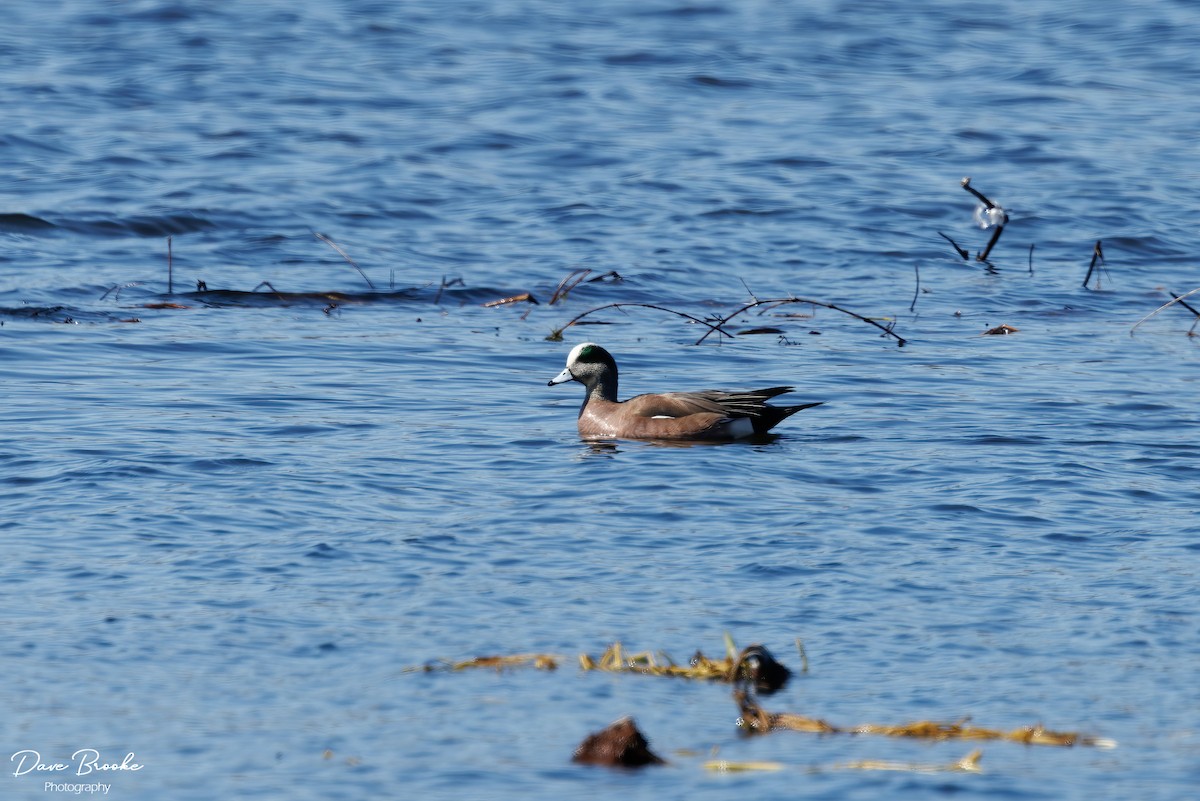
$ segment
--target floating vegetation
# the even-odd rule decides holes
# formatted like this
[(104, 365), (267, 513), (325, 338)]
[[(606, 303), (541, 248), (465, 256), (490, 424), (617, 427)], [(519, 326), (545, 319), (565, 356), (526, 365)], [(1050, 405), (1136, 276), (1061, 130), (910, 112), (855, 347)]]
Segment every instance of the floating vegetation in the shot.
[(827, 734), (864, 734), (936, 740), (1001, 740), (1026, 744), (1069, 747), (1077, 745), (1104, 748), (1116, 747), (1115, 741), (1105, 738), (1092, 737), (1073, 732), (1058, 732), (1047, 729), (1040, 724), (1007, 731), (969, 725), (966, 720), (955, 722), (920, 721), (898, 725), (865, 724), (847, 727), (833, 725), (824, 720), (791, 713), (771, 713), (763, 710), (749, 694), (740, 690), (734, 693), (741, 713), (737, 723), (748, 733), (759, 734), (780, 730)]
[(784, 767), (781, 763), (761, 761), (737, 762), (732, 762), (724, 760), (710, 760), (703, 763), (703, 767), (707, 770), (724, 773), (766, 771), (778, 771)]
[(698, 650), (686, 665), (680, 665), (660, 650), (657, 657), (652, 652), (626, 653), (619, 642), (612, 643), (597, 659), (582, 653), (578, 659), (581, 667), (585, 671), (627, 672), (648, 675), (735, 683), (744, 682), (761, 691), (769, 693), (781, 688), (790, 676), (790, 670), (774, 659), (764, 646), (754, 644), (737, 653), (728, 637), (726, 656), (720, 659), (711, 659)]
[[(807, 772), (818, 772), (847, 770), (870, 771), (897, 771), (919, 773), (963, 772), (981, 773), (980, 763), (982, 756), (982, 750), (975, 750), (958, 760), (948, 764), (933, 764), (900, 762), (880, 760), (862, 760), (825, 766), (808, 767)], [(732, 762), (724, 760), (709, 760), (702, 765), (707, 770), (724, 773), (782, 770), (786, 766), (777, 762)]]
[(454, 662), (444, 660), (420, 666), (404, 668), (402, 672), (434, 672), (438, 671), (455, 672), (472, 669), (484, 668), (498, 671), (521, 667), (533, 667), (540, 670), (552, 671), (558, 669), (560, 658), (552, 655), (534, 653), (498, 656), (485, 656)]
[(943, 765), (899, 762), (879, 760), (864, 760), (830, 766), (829, 770), (893, 771), (924, 773), (959, 772), (981, 773), (980, 763), (982, 756), (982, 751), (977, 749), (955, 762)]

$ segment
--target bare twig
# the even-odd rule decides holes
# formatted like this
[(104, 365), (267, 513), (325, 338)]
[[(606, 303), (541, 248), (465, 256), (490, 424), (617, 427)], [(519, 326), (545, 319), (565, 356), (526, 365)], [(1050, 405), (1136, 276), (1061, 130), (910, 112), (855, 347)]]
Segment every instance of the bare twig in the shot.
[(167, 236), (168, 254), (168, 295), (173, 294), (173, 273), (172, 236)]
[(334, 242), (326, 236), (313, 230), (314, 236), (331, 247), (351, 265), (355, 268), (367, 284), (370, 289), (374, 290), (375, 287), (360, 266), (340, 247)]
[(1033, 255), (1035, 244), (1031, 243), (1029, 248), (1028, 261), (1029, 274), (1032, 275), (1033, 273)]
[(439, 288), (433, 302), (435, 306), (438, 304), (443, 293), (446, 288), (458, 285), (461, 286), (465, 286), (465, 283), (461, 277), (447, 281), (443, 274)]
[(573, 271), (561, 280), (548, 303), (553, 306), (558, 302), (565, 299), (573, 289), (583, 282), (586, 277), (592, 272), (589, 268), (580, 268)]
[(1179, 296), (1170, 290), (1166, 290), (1179, 304), (1192, 313), (1200, 320), (1200, 311), (1183, 301), (1181, 298), (1187, 296)]
[(920, 286), (919, 265), (914, 264), (914, 268), (916, 276), (916, 285), (912, 302), (910, 305), (910, 312), (915, 312), (915, 307), (920, 291)]

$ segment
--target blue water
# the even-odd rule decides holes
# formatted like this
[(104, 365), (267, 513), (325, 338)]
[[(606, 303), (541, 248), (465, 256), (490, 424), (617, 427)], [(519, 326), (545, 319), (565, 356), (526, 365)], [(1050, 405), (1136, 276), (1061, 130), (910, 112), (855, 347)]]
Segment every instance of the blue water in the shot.
[[(1132, 328), (1175, 293), (1200, 287), (1195, 257), (1200, 8), (1189, 2), (705, 2), (195, 2), (14, 2), (0, 31), (3, 184), (0, 190), (0, 540), (4, 548), (0, 798), (59, 797), (44, 784), (94, 781), (71, 770), (16, 774), (18, 751), (65, 762), (80, 748), (144, 766), (103, 776), (118, 799), (607, 798), (1186, 799), (1200, 786), (1200, 428), (1195, 317), (1177, 305)], [(725, 632), (740, 645), (761, 641), (798, 672), (800, 637), (811, 669), (762, 705), (845, 724), (964, 719), (1002, 729), (1034, 724), (1116, 740), (1115, 750), (791, 734), (743, 738), (727, 686), (579, 672), (574, 658), (620, 639), (628, 649), (721, 655)], [(578, 386), (545, 387), (576, 341), (602, 342), (622, 364), (622, 392), (796, 384), (796, 400), (826, 402), (787, 421), (772, 442), (699, 447), (582, 443), (575, 432)], [(629, 774), (571, 765), (571, 752), (587, 733), (631, 714), (669, 766)], [(703, 327), (646, 307), (597, 311), (548, 342), (572, 318), (608, 303), (651, 303), (700, 317), (729, 314), (750, 300), (796, 296), (834, 304), (893, 327), (905, 345), (838, 311), (795, 304), (732, 320), (729, 332), (769, 326), (782, 332), (697, 341)], [(407, 666), (532, 650), (563, 655), (559, 671), (411, 673)], [(940, 231), (974, 254), (987, 245), (963, 176), (1011, 216), (987, 264), (959, 258)], [(945, 765), (981, 746), (982, 775), (839, 770), (857, 759)], [(715, 748), (722, 759), (779, 762), (780, 771), (714, 775), (701, 766)], [(549, 303), (561, 279), (577, 269), (619, 273)], [(1105, 269), (1081, 286), (1098, 239)], [(541, 303), (483, 304), (529, 292)]]

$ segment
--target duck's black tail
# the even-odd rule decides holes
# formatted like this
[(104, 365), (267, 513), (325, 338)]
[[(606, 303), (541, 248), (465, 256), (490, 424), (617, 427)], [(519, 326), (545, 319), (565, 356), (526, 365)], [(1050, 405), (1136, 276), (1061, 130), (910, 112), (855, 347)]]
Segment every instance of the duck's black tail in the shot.
[(785, 406), (778, 406), (766, 405), (762, 406), (759, 414), (751, 418), (753, 422), (755, 434), (760, 435), (765, 434), (778, 424), (792, 415), (802, 410), (821, 405), (824, 402), (813, 402), (804, 404)]

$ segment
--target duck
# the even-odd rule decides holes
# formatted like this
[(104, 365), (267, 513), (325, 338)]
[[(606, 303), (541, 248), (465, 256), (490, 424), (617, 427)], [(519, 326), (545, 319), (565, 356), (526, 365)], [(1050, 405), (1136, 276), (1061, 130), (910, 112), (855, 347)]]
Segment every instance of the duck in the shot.
[(595, 343), (585, 342), (577, 345), (570, 351), (563, 371), (547, 383), (549, 387), (575, 380), (585, 386), (585, 397), (578, 416), (578, 432), (585, 439), (617, 439), (691, 441), (729, 441), (764, 435), (794, 413), (823, 404), (815, 402), (784, 406), (768, 405), (767, 400), (792, 391), (794, 387), (780, 386), (742, 392), (717, 390), (637, 395), (624, 401), (618, 401), (618, 369), (615, 359), (606, 349)]

